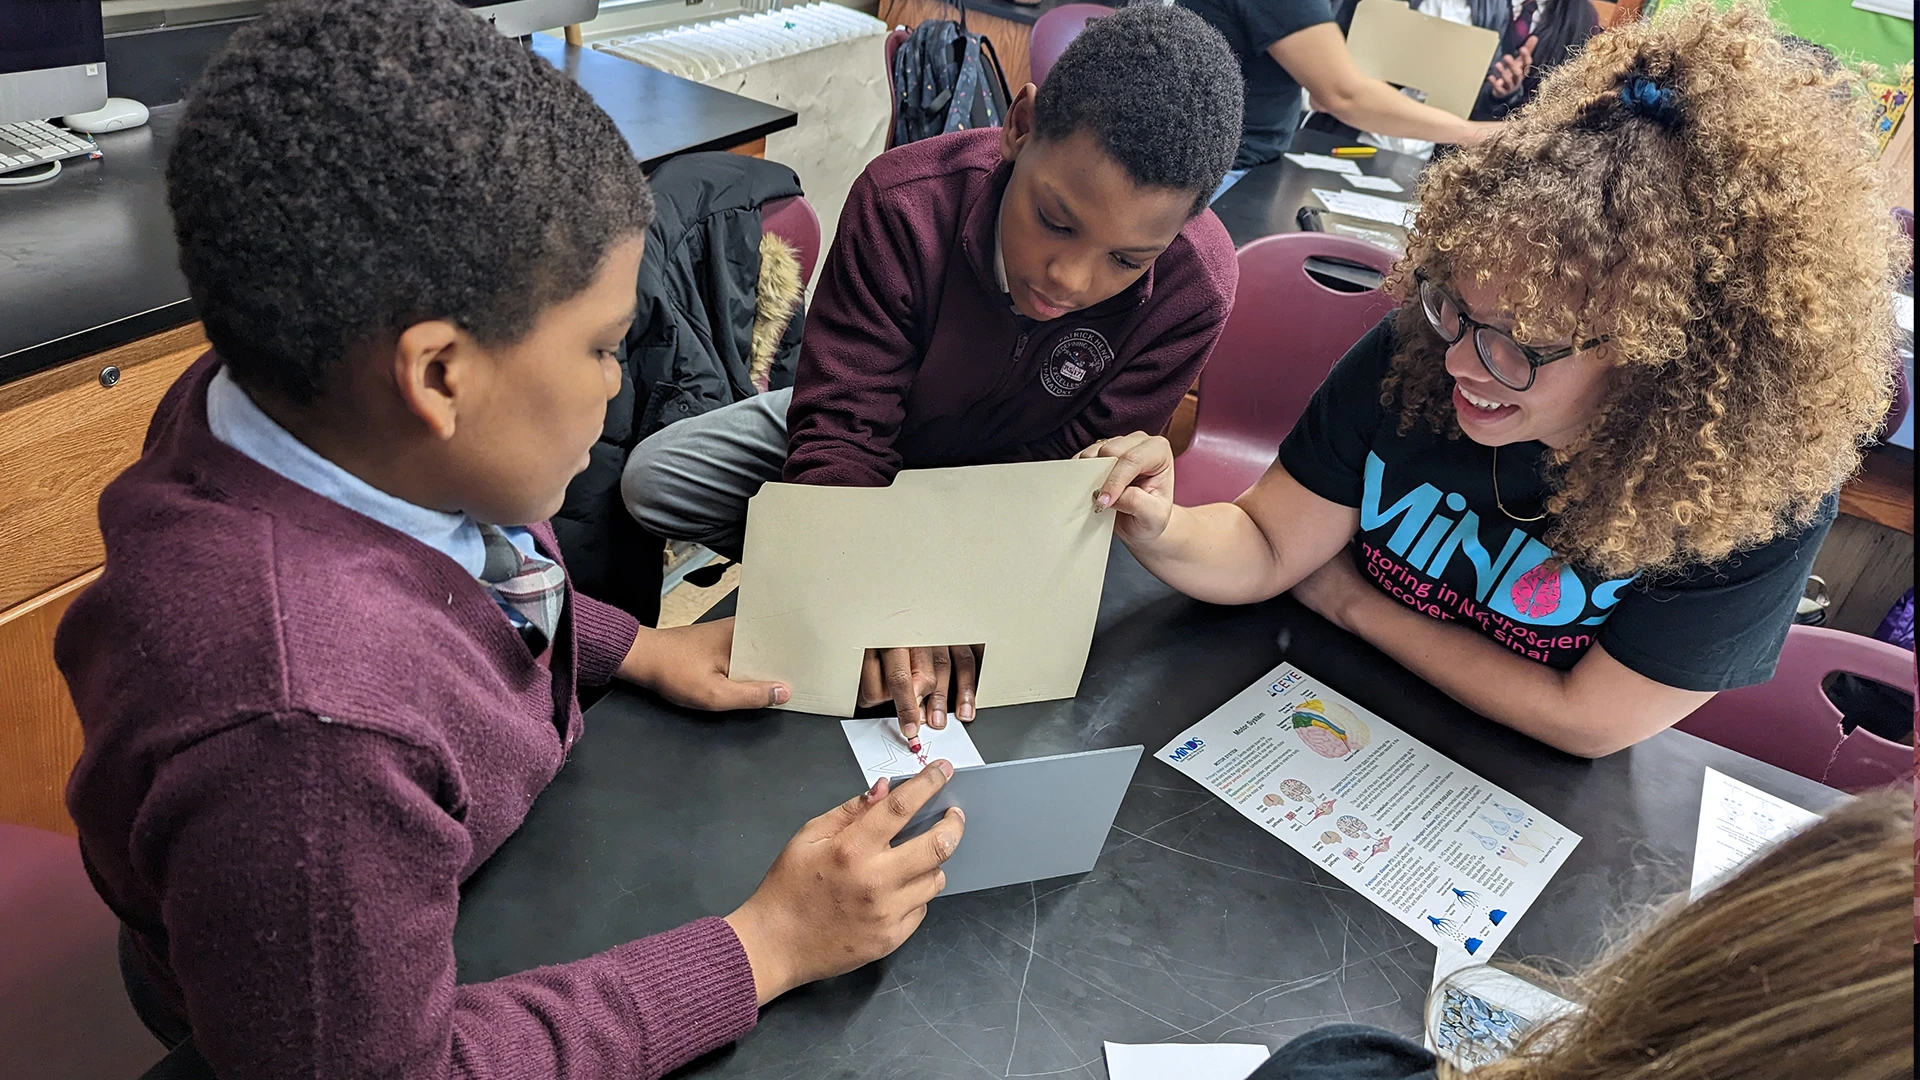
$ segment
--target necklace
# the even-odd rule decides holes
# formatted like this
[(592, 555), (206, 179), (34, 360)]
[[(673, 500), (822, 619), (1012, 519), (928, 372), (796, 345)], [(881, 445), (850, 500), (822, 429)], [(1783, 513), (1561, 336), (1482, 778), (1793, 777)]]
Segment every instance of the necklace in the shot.
[(1547, 516), (1545, 512), (1529, 517), (1524, 517), (1516, 515), (1506, 508), (1501, 500), (1498, 483), (1498, 446), (1493, 448), (1493, 464), (1492, 475), (1493, 491), (1496, 505), (1504, 515), (1517, 522), (1524, 523), (1536, 522), (1542, 520)]

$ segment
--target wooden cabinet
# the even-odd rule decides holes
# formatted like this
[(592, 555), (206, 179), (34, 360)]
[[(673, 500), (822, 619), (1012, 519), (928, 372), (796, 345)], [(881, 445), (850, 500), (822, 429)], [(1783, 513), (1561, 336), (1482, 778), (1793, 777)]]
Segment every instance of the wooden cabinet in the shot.
[(80, 728), (64, 683), (53, 663), (52, 642), (59, 619), (75, 596), (98, 575), (105, 554), (97, 524), (97, 501), (105, 485), (138, 458), (150, 418), (163, 393), (207, 346), (199, 324), (190, 324), (0, 386), (0, 573), (0, 820), (73, 833), (62, 802), (65, 780), (80, 750)]

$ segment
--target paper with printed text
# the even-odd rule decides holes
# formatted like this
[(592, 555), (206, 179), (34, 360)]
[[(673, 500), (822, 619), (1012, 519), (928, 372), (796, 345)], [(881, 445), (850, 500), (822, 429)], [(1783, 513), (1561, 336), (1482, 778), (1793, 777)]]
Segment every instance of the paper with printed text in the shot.
[(1312, 153), (1287, 153), (1282, 156), (1302, 168), (1339, 173), (1351, 176), (1361, 175), (1361, 171), (1356, 163), (1350, 160)]
[(1159, 759), (1182, 772), (1438, 947), (1442, 966), (1490, 958), (1581, 839), (1524, 801), (1483, 779), (1328, 688), (1290, 663), (1281, 665), (1158, 751)]
[(1353, 186), (1358, 188), (1396, 193), (1403, 193), (1405, 189), (1401, 184), (1389, 177), (1380, 177), (1355, 174), (1346, 176), (1347, 182)]
[(1702, 798), (1689, 896), (1696, 899), (1763, 850), (1819, 820), (1819, 815), (1708, 768), (1704, 772)]
[(1311, 191), (1329, 211), (1349, 216), (1408, 228), (1412, 226), (1418, 209), (1414, 204), (1351, 191), (1315, 188)]

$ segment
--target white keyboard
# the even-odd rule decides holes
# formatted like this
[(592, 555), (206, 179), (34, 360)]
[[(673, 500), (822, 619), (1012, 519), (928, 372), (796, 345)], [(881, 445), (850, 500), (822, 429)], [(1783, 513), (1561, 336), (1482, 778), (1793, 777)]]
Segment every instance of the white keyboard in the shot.
[(0, 125), (0, 176), (47, 162), (97, 154), (99, 148), (89, 136), (72, 132), (45, 121), (30, 121)]

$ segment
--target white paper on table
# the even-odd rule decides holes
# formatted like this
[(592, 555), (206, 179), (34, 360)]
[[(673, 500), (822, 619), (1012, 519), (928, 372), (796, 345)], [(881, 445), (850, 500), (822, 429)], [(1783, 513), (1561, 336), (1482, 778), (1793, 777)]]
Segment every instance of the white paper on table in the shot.
[(945, 729), (934, 729), (923, 723), (918, 729), (923, 751), (915, 756), (900, 731), (898, 718), (890, 717), (842, 720), (843, 730), (869, 785), (884, 777), (899, 777), (918, 773), (930, 762), (943, 758), (956, 768), (984, 765), (983, 761), (962, 721), (950, 716)]
[(1351, 176), (1361, 174), (1358, 165), (1353, 161), (1312, 153), (1287, 153), (1282, 156), (1302, 168), (1340, 173)]
[(1396, 181), (1387, 177), (1379, 177), (1356, 174), (1350, 174), (1345, 177), (1348, 183), (1358, 188), (1396, 193), (1402, 193), (1405, 189)]
[(1314, 188), (1312, 192), (1328, 210), (1348, 216), (1411, 228), (1418, 208), (1413, 204), (1355, 192)]
[(1437, 964), (1426, 1011), (1425, 1046), (1464, 1071), (1506, 1055), (1520, 1036), (1537, 1024), (1578, 1009), (1573, 1003), (1509, 973), (1477, 963), (1451, 969), (1443, 962)]
[(1909, 333), (1914, 332), (1914, 297), (1903, 293), (1895, 292), (1893, 296), (1895, 310), (1896, 324), (1903, 330)]
[(1489, 957), (1550, 881), (1581, 838), (1524, 801), (1475, 775), (1389, 723), (1332, 691), (1292, 664), (1282, 664), (1161, 749), (1157, 755), (1438, 947), (1444, 964)]
[(1216, 1043), (1190, 1044), (1125, 1044), (1106, 1042), (1104, 1046), (1109, 1080), (1244, 1080), (1272, 1055), (1265, 1045)]
[(1818, 815), (1709, 768), (1705, 769), (1690, 898), (1698, 898), (1758, 853), (1820, 819)]

